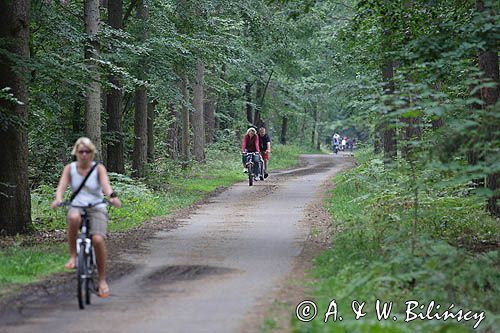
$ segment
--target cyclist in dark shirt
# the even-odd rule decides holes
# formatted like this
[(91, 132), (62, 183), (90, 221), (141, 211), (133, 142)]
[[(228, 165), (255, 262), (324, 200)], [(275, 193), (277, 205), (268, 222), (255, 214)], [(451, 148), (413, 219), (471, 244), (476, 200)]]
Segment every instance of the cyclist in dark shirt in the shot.
[(269, 156), (270, 152), (271, 142), (270, 138), (268, 134), (266, 134), (266, 128), (262, 125), (259, 130), (259, 142), (261, 154), (264, 164), (264, 178), (268, 178), (268, 171), (267, 173), (268, 167)]

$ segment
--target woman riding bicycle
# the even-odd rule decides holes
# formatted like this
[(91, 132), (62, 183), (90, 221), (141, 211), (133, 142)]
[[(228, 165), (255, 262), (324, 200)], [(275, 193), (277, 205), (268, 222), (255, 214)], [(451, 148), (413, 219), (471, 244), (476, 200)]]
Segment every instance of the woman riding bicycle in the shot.
[[(260, 153), (259, 142), (259, 138), (256, 129), (251, 126), (247, 131), (243, 139), (242, 146), (242, 151), (243, 157), (242, 161), (244, 166), (248, 162), (245, 153), (253, 153), (255, 152)], [(253, 166), (253, 173), (256, 178), (260, 173), (259, 166), (260, 158), (258, 154), (253, 156), (254, 165)]]
[[(63, 201), (64, 192), (69, 184), (73, 193), (78, 189), (88, 174), (91, 172), (84, 185), (71, 202), (67, 215), (67, 233), (70, 257), (69, 261), (65, 264), (65, 268), (73, 270), (76, 266), (76, 240), (81, 222), (81, 217), (82, 209), (71, 206), (85, 206), (102, 202), (104, 198), (104, 194), (109, 198), (109, 202), (118, 208), (122, 205), (111, 188), (107, 172), (104, 166), (100, 164), (93, 168), (97, 162), (93, 161), (95, 154), (96, 148), (89, 138), (81, 137), (75, 143), (71, 154), (76, 156), (76, 161), (66, 165), (62, 173), (56, 192), (55, 199), (51, 205), (52, 209), (60, 206)], [(105, 242), (108, 218), (104, 202), (86, 210), (90, 221), (90, 232), (95, 250), (99, 278), (98, 283), (98, 296), (105, 298), (109, 295), (109, 289), (106, 279), (106, 258), (107, 254)]]

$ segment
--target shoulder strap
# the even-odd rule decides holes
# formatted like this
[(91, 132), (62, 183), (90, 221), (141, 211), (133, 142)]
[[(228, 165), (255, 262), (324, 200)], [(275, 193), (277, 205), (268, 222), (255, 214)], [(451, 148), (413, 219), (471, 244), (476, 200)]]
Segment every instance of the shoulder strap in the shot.
[(98, 163), (96, 162), (91, 168), (86, 176), (76, 191), (72, 193), (72, 194), (69, 201), (72, 202), (73, 200), (78, 194), (85, 184), (87, 180), (95, 168), (97, 167)]

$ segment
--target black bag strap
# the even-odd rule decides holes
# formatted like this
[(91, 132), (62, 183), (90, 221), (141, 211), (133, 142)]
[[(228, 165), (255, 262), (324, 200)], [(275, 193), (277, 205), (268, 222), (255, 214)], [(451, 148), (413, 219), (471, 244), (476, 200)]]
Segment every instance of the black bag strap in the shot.
[(96, 162), (91, 168), (90, 170), (78, 188), (75, 192), (73, 192), (70, 198), (70, 204), (73, 200), (78, 194), (85, 184), (87, 180), (95, 168), (97, 167), (98, 163)]

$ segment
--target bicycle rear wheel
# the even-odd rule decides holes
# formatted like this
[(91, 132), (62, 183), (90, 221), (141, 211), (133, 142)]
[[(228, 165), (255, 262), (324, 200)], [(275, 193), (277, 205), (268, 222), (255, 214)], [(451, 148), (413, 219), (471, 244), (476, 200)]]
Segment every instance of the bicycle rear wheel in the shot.
[(79, 250), (77, 260), (77, 295), (79, 307), (80, 309), (84, 309), (84, 299), (85, 295), (86, 283), (87, 279), (85, 277), (86, 273), (85, 250), (85, 245), (81, 243)]

